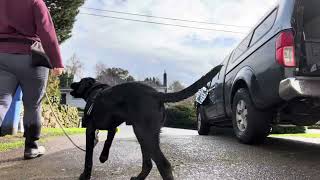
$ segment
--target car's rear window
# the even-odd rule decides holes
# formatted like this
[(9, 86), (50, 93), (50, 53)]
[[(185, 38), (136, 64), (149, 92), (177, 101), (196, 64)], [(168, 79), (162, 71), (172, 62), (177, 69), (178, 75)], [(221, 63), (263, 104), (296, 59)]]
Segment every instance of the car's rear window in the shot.
[(244, 53), (244, 51), (246, 51), (249, 45), (252, 35), (252, 33), (250, 33), (238, 46), (235, 50), (232, 60), (233, 63), (238, 57)]
[(271, 29), (273, 25), (276, 18), (277, 12), (277, 10), (274, 10), (259, 26), (255, 29), (254, 34), (251, 41), (251, 44), (254, 44), (256, 42)]

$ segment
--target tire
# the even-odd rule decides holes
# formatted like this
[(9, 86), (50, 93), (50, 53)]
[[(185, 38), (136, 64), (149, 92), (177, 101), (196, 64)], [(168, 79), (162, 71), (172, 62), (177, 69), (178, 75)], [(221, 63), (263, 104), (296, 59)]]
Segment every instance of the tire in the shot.
[(259, 144), (263, 142), (269, 134), (271, 129), (270, 121), (272, 117), (270, 113), (261, 111), (257, 109), (254, 105), (252, 101), (249, 93), (247, 89), (242, 88), (237, 91), (234, 97), (232, 107), (232, 119), (234, 132), (239, 141), (246, 144)]
[(197, 130), (199, 135), (208, 135), (210, 131), (210, 125), (207, 120), (206, 116), (204, 112), (204, 110), (202, 106), (199, 106), (197, 112)]

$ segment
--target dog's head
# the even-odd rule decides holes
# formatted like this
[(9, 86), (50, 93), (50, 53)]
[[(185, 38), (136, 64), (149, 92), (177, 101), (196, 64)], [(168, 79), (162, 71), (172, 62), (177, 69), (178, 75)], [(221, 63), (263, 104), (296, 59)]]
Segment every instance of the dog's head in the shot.
[(73, 97), (78, 98), (84, 98), (84, 97), (86, 93), (96, 82), (97, 81), (93, 78), (84, 78), (82, 79), (78, 82), (76, 82), (72, 83), (70, 87), (71, 87), (72, 91), (70, 93)]

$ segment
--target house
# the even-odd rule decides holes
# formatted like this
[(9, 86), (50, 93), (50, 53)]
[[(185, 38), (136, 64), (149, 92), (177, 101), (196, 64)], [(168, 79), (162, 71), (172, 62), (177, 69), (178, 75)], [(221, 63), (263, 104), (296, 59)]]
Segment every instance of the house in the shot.
[[(73, 90), (68, 87), (63, 88), (63, 86), (60, 91), (61, 91), (61, 104), (65, 104), (82, 109), (84, 109), (86, 104), (86, 103), (84, 100), (79, 98), (75, 98), (70, 95), (70, 92)], [(167, 74), (165, 71), (163, 75), (163, 80), (162, 84), (160, 83), (155, 83), (151, 81), (140, 81), (138, 82), (146, 84), (157, 90), (157, 91), (167, 93)]]
[(86, 103), (83, 99), (79, 98), (75, 98), (69, 94), (73, 90), (69, 88), (61, 88), (61, 104), (65, 104), (69, 105), (73, 107), (78, 107), (76, 108), (84, 109), (86, 104)]

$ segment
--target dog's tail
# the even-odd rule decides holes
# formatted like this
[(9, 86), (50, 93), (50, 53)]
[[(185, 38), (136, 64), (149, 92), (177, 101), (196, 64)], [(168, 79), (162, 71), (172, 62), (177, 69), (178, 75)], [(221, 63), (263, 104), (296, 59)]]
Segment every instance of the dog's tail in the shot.
[(160, 101), (165, 102), (177, 102), (192, 96), (193, 95), (201, 88), (207, 84), (208, 82), (212, 80), (212, 78), (216, 76), (220, 71), (223, 65), (219, 65), (214, 68), (209, 72), (205, 75), (203, 76), (197, 81), (190, 86), (178, 92), (172, 93), (157, 93), (156, 95)]

